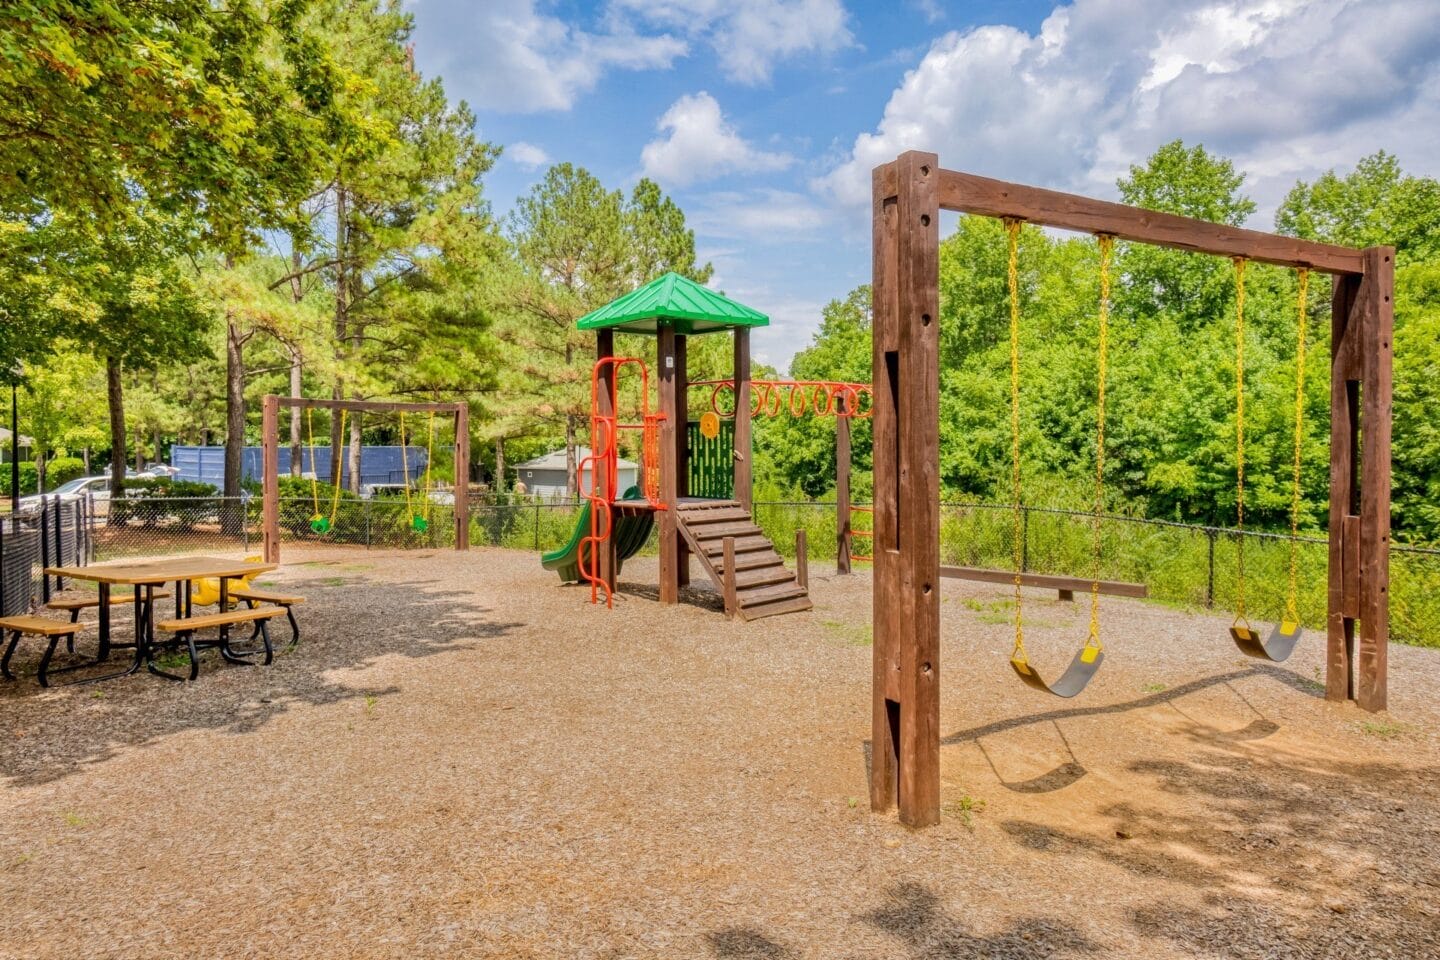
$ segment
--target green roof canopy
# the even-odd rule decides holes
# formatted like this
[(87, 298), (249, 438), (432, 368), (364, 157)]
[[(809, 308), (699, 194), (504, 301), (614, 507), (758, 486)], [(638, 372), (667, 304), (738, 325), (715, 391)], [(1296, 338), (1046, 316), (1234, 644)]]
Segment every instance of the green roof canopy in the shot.
[(638, 333), (656, 333), (660, 325), (672, 325), (679, 334), (692, 335), (731, 329), (767, 326), (770, 318), (758, 311), (729, 299), (677, 273), (670, 272), (582, 317), (577, 324), (579, 330), (613, 329)]

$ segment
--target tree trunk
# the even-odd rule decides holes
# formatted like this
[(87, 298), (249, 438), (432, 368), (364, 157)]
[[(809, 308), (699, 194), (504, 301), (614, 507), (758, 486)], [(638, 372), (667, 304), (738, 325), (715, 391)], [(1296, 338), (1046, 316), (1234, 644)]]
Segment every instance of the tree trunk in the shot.
[(359, 412), (355, 412), (350, 419), (348, 460), (349, 480), (347, 487), (350, 492), (358, 494), (360, 487), (361, 453), (361, 425)]
[(87, 476), (91, 474), (90, 453), (90, 449), (88, 444), (82, 448), (82, 459), (84, 466), (84, 471)]
[[(292, 407), (290, 411), (290, 446), (291, 452), (290, 473), (292, 477), (300, 477), (302, 473), (302, 452), (301, 411), (299, 407)], [(290, 396), (295, 399), (300, 399), (302, 395), (303, 356), (298, 347), (292, 344), (289, 348), (290, 356)], [(313, 451), (311, 451), (311, 459), (310, 470), (314, 472)]]
[[(336, 189), (336, 222), (335, 245), (336, 272), (334, 329), (337, 357), (343, 364), (347, 330), (349, 282), (347, 269), (348, 245), (347, 227), (348, 223), (347, 197), (344, 187)], [(341, 455), (342, 433), (338, 415), (332, 411), (330, 436), (331, 450), (331, 485), (339, 486), (342, 479), (342, 462)], [(343, 390), (338, 382), (332, 390), (332, 398), (338, 400), (343, 399)]]
[(126, 459), (126, 434), (124, 413), (121, 363), (118, 357), (107, 356), (106, 363), (111, 452), (110, 469), (110, 487), (113, 498), (123, 496)]
[[(290, 443), (291, 453), (290, 474), (298, 479), (303, 473), (301, 429), (301, 409), (293, 406), (290, 411)], [(297, 343), (288, 343), (290, 365), (290, 395), (292, 399), (301, 399), (303, 387), (303, 354)], [(298, 305), (303, 299), (304, 291), (300, 275), (302, 260), (299, 244), (292, 234), (292, 272), (291, 285), (292, 301)], [(310, 471), (314, 474), (313, 449), (310, 454), (311, 458)]]
[(245, 375), (243, 354), (244, 338), (234, 320), (227, 320), (226, 363), (226, 420), (227, 430), (225, 446), (223, 492), (224, 497), (239, 497), (241, 492), (245, 421), (244, 379)]
[(494, 494), (498, 497), (507, 492), (505, 484), (505, 438), (498, 435), (495, 439), (495, 463)]

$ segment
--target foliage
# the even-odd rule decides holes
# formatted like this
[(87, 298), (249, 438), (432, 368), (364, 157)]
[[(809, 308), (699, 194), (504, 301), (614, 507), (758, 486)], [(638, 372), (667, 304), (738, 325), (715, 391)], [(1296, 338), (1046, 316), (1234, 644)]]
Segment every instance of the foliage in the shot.
[[(29, 495), (37, 492), (38, 476), (36, 466), (33, 462), (21, 461), (19, 465), (19, 486), (21, 495)], [(12, 464), (8, 461), (0, 464), (0, 495), (8, 497), (12, 494)]]
[(47, 489), (52, 490), (72, 480), (85, 476), (86, 471), (84, 460), (75, 457), (57, 456), (45, 464), (45, 485)]

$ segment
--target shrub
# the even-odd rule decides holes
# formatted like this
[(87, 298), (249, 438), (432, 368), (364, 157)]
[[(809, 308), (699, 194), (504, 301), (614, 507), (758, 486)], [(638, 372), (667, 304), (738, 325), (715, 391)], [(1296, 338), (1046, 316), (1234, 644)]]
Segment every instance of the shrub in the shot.
[[(20, 494), (34, 494), (37, 490), (37, 473), (34, 463), (22, 461), (19, 465)], [(0, 465), (0, 495), (10, 496), (11, 492), (11, 479), (12, 465), (7, 462)]]
[(86, 475), (85, 465), (83, 459), (72, 457), (55, 457), (46, 464), (46, 488), (52, 490), (65, 483)]

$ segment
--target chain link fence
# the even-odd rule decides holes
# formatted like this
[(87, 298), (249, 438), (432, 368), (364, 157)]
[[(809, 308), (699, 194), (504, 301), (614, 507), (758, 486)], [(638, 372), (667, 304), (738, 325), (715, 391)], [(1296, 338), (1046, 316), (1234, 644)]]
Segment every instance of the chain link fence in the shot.
[[(107, 515), (84, 499), (50, 504), (33, 516), (0, 519), (1, 606), (9, 613), (27, 597), (47, 597), (54, 586), (39, 575), (44, 566), (139, 556), (230, 550), (259, 552), (261, 541), (260, 498), (154, 498), (112, 500)], [(1244, 544), (1246, 612), (1257, 622), (1278, 620), (1285, 610), (1289, 579), (1289, 536), (1112, 515), (1101, 518), (1100, 579), (1145, 583), (1153, 600), (1190, 609), (1235, 610), (1239, 596), (1240, 545)], [(334, 522), (323, 534), (311, 528), (318, 511), (310, 499), (298, 498), (280, 502), (281, 537), (286, 544), (346, 545), (364, 548), (453, 549), (455, 538), (453, 505), (397, 498), (353, 499), (321, 504), (320, 513)], [(471, 504), (471, 545), (542, 551), (569, 541), (583, 503), (519, 499)], [(1399, 544), (1391, 547), (1391, 637), (1405, 643), (1440, 647), (1440, 550)], [(1029, 507), (1021, 509), (1020, 548), (1023, 569), (1032, 572), (1087, 577), (1093, 573), (1092, 516), (1086, 512)], [(1011, 569), (1016, 525), (1011, 506), (985, 503), (943, 503), (939, 514), (942, 564)], [(796, 530), (805, 529), (813, 570), (837, 554), (836, 506), (821, 502), (755, 503), (754, 518), (784, 556), (793, 559)], [(1328, 545), (1322, 535), (1296, 538), (1297, 610), (1307, 628), (1324, 628), (1327, 603)], [(871, 516), (856, 512), (851, 526), (867, 530)], [(658, 551), (653, 537), (642, 553), (652, 556)], [(868, 540), (860, 540), (861, 552), (870, 552)]]

